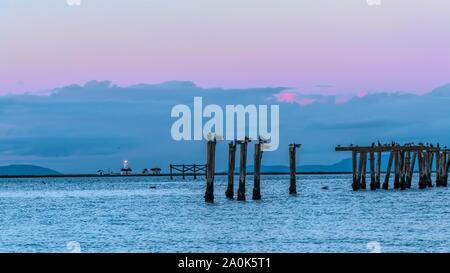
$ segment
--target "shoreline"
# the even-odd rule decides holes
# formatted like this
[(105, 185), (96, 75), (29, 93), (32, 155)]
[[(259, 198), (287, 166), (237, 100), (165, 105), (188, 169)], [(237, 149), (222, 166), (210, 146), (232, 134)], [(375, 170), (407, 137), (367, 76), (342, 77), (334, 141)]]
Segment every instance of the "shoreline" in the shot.
[[(69, 178), (100, 177), (169, 177), (172, 175), (169, 173), (163, 173), (161, 174), (131, 174), (127, 175), (115, 174), (105, 174), (101, 175), (97, 174), (65, 174), (43, 175), (0, 175), (0, 179), (17, 178)], [(348, 174), (352, 174), (352, 172), (298, 172), (295, 174), (302, 175), (331, 175)], [(289, 175), (289, 172), (265, 172), (260, 175)], [(225, 176), (229, 173), (219, 172), (221, 173), (215, 173), (216, 176)], [(193, 177), (194, 175), (193, 173), (185, 173), (184, 176), (187, 177)], [(198, 174), (197, 172), (196, 176), (199, 178), (205, 177), (205, 173)], [(183, 174), (177, 174), (172, 174), (173, 177), (183, 177)], [(253, 171), (246, 174), (249, 175), (253, 175)], [(235, 173), (235, 175), (239, 175), (239, 173)]]

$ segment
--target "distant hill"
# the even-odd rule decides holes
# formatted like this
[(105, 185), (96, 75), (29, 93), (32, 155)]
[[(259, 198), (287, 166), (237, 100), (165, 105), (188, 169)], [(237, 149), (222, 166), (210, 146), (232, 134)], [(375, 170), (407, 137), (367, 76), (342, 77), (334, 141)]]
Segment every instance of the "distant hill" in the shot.
[(4, 176), (7, 175), (51, 175), (60, 174), (60, 173), (56, 171), (51, 169), (38, 166), (30, 165), (10, 165), (6, 166), (0, 166), (0, 175)]

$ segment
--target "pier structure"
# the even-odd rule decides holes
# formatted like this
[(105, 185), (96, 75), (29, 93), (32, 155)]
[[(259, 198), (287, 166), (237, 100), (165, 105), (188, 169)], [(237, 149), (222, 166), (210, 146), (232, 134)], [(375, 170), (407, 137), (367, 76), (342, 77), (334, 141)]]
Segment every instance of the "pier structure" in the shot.
[[(190, 175), (196, 180), (198, 175), (205, 175), (206, 178), (207, 166), (206, 164), (177, 164), (179, 165), (174, 164), (170, 164), (169, 169), (170, 167), (170, 179), (173, 180), (174, 175), (181, 175), (183, 180), (184, 179)], [(152, 167), (152, 172), (156, 172), (156, 171), (160, 172), (160, 170), (154, 170)]]
[(404, 190), (411, 187), (415, 166), (418, 165), (419, 181), (419, 188), (424, 189), (428, 187), (433, 187), (432, 174), (433, 160), (436, 159), (436, 186), (447, 186), (449, 166), (449, 149), (441, 149), (439, 145), (435, 146), (431, 144), (418, 144), (410, 143), (402, 145), (397, 143), (386, 144), (374, 143), (370, 146), (361, 146), (355, 145), (345, 146), (337, 145), (334, 151), (341, 152), (352, 152), (352, 171), (353, 177), (352, 188), (356, 191), (362, 189), (366, 189), (366, 181), (367, 159), (369, 154), (370, 174), (370, 190), (380, 189), (381, 183), (381, 166), (383, 153), (389, 153), (389, 158), (382, 187), (382, 189), (388, 189), (392, 168), (394, 171), (394, 181), (393, 185), (394, 189)]
[[(236, 151), (239, 146), (239, 178), (237, 194), (237, 201), (246, 201), (246, 187), (247, 165), (247, 157), (248, 143), (253, 142), (247, 135), (244, 139), (231, 141), (228, 145), (228, 181), (227, 188), (224, 195), (229, 199), (234, 199), (234, 182), (236, 158)], [(270, 149), (270, 147), (265, 139), (259, 136), (257, 142), (254, 146), (254, 166), (253, 177), (254, 181), (252, 199), (255, 200), (261, 200), (261, 163), (264, 150)], [(214, 194), (215, 156), (216, 138), (208, 140), (207, 145), (206, 183), (205, 200), (207, 202), (214, 202)], [(301, 147), (301, 144), (291, 144), (289, 147), (289, 152), (291, 175), (290, 186), (289, 190), (291, 194), (296, 194), (296, 186), (295, 153), (296, 149)]]

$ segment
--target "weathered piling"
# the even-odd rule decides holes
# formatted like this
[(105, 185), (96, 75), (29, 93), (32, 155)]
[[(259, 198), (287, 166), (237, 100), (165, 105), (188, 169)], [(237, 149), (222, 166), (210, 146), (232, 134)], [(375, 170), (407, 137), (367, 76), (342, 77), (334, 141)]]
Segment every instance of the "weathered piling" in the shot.
[(411, 188), (412, 184), (412, 180), (416, 163), (417, 153), (417, 151), (414, 151), (409, 170), (409, 174), (407, 182), (407, 188)]
[(382, 188), (386, 190), (389, 188), (389, 183), (390, 175), (392, 167), (393, 160), (394, 156), (394, 152), (392, 151), (391, 150), (389, 158), (388, 163), (387, 169), (384, 181)]
[(227, 198), (232, 199), (234, 198), (234, 181), (235, 163), (236, 147), (236, 143), (237, 142), (233, 141), (229, 143), (228, 166), (228, 184), (227, 188), (226, 193), (225, 192)]
[(205, 195), (204, 197), (206, 202), (210, 202), (210, 203), (214, 202), (214, 185), (215, 163), (215, 155), (216, 141), (215, 139), (213, 140), (209, 140), (207, 143), (207, 183)]
[(419, 189), (423, 189), (426, 188), (426, 179), (425, 166), (424, 157), (422, 151), (418, 151), (419, 172)]
[(398, 189), (400, 186), (400, 164), (399, 155), (400, 151), (397, 150), (394, 155), (394, 168), (395, 172), (394, 177), (394, 189)]
[(442, 155), (440, 151), (436, 151), (435, 161), (435, 168), (436, 178), (435, 176), (436, 182), (435, 180), (436, 187), (440, 187), (441, 185), (441, 178), (442, 170), (441, 166), (442, 160), (443, 159)]
[(352, 153), (352, 168), (353, 180), (352, 187), (355, 191), (359, 189), (360, 188), (359, 179), (358, 181), (357, 163), (357, 152), (353, 150)]
[(411, 152), (409, 151), (406, 152), (404, 167), (405, 179), (404, 184), (405, 182), (404, 188), (410, 188), (409, 182), (411, 174)]
[(260, 138), (259, 142), (254, 145), (254, 184), (252, 200), (261, 200), (260, 179), (261, 166), (262, 154), (263, 154), (262, 150), (262, 146), (264, 142)]
[[(411, 187), (416, 162), (418, 161), (419, 173), (419, 188), (433, 187), (432, 174), (433, 163), (436, 155), (436, 185), (447, 185), (448, 177), (448, 171), (450, 166), (448, 156), (449, 150), (434, 146), (430, 144), (425, 145), (421, 143), (417, 145), (410, 143), (405, 145), (401, 145), (394, 143), (375, 146), (374, 142), (371, 146), (356, 146), (352, 145), (344, 147), (339, 145), (334, 149), (337, 151), (352, 151), (352, 171), (353, 179), (352, 186), (353, 190), (365, 189), (365, 174), (367, 162), (367, 154), (369, 153), (371, 180), (370, 186), (371, 190), (379, 188), (381, 167), (382, 152), (390, 152), (389, 160), (382, 188), (389, 189), (389, 181), (392, 168), (394, 168), (395, 175), (394, 180), (394, 188), (404, 190)], [(359, 152), (359, 166), (357, 163), (357, 156)], [(375, 164), (375, 153), (377, 153), (377, 161)]]
[(362, 168), (361, 179), (360, 186), (361, 184), (361, 189), (365, 190), (366, 188), (366, 179), (367, 161), (367, 152), (362, 152)]
[(433, 187), (432, 178), (431, 176), (432, 172), (432, 168), (434, 156), (434, 153), (430, 151), (426, 153), (428, 154), (427, 165), (427, 187)]
[(443, 172), (442, 186), (447, 187), (448, 181), (448, 174), (450, 166), (450, 158), (448, 159), (447, 160), (448, 151), (446, 150), (442, 152), (444, 153), (443, 157), (444, 157), (442, 166)]
[(370, 152), (370, 178), (371, 176), (370, 189), (372, 190), (376, 190), (376, 182), (375, 165), (375, 155), (373, 150), (371, 151)]
[(402, 150), (400, 152), (400, 171), (401, 169), (400, 178), (400, 190), (405, 190), (406, 188), (406, 165), (405, 152), (406, 151)]
[(240, 147), (240, 169), (239, 184), (237, 198), (238, 201), (244, 201), (246, 200), (245, 191), (246, 170), (247, 152), (247, 148), (248, 142), (250, 142), (248, 138), (246, 136), (246, 139), (242, 141), (239, 141)]
[[(378, 152), (377, 158), (376, 173), (376, 186), (375, 184), (376, 189), (380, 189), (381, 183), (381, 165), (382, 155), (381, 148)], [(381, 144), (379, 144), (379, 149), (381, 146)]]
[(289, 194), (295, 195), (296, 193), (297, 195), (296, 180), (296, 149), (301, 147), (301, 144), (295, 144), (295, 143), (289, 145), (289, 151), (290, 171), (290, 181)]

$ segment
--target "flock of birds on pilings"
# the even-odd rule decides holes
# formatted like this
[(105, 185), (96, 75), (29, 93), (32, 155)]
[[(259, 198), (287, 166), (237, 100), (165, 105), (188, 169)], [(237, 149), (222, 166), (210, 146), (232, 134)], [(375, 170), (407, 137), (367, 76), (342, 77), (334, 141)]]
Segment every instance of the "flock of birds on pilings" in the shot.
[[(448, 173), (450, 165), (450, 151), (447, 146), (441, 147), (440, 144), (435, 145), (428, 143), (407, 143), (402, 145), (394, 142), (387, 144), (381, 144), (379, 141), (377, 144), (373, 143), (369, 146), (350, 145), (345, 147), (340, 145), (336, 146), (335, 151), (352, 151), (352, 165), (353, 181), (352, 186), (353, 190), (366, 189), (366, 181), (367, 159), (369, 154), (370, 168), (370, 190), (382, 189), (389, 189), (389, 182), (392, 166), (394, 169), (394, 189), (404, 190), (412, 187), (412, 181), (415, 170), (415, 166), (418, 166), (419, 181), (418, 185), (419, 189), (423, 189), (434, 186), (432, 181), (433, 161), (435, 169), (435, 185), (438, 187), (446, 187), (448, 183)], [(389, 153), (389, 158), (383, 184), (381, 186), (381, 169), (382, 153)], [(359, 153), (359, 161), (357, 158)]]
[[(450, 150), (446, 146), (434, 145), (430, 143), (409, 143), (401, 144), (394, 142), (382, 145), (379, 141), (368, 146), (351, 145), (347, 146), (336, 145), (335, 151), (340, 152), (346, 151), (352, 152), (352, 170), (353, 178), (352, 187), (354, 191), (367, 189), (366, 172), (368, 168), (370, 175), (370, 190), (382, 189), (387, 190), (389, 186), (391, 172), (394, 171), (394, 189), (405, 190), (411, 188), (416, 165), (418, 168), (418, 189), (424, 189), (434, 186), (432, 178), (433, 164), (435, 168), (435, 187), (448, 187), (448, 174), (450, 166)], [(237, 200), (245, 201), (245, 186), (247, 154), (247, 144), (252, 141), (246, 136), (245, 140), (229, 142), (228, 167), (228, 185), (226, 193), (226, 198), (233, 199), (234, 195), (234, 177), (236, 146), (240, 145), (240, 165), (239, 184)], [(206, 202), (214, 202), (214, 184), (216, 139), (209, 139), (207, 143), (206, 189), (204, 197)], [(260, 178), (261, 160), (266, 140), (259, 138), (254, 150), (254, 175), (253, 200), (261, 200)], [(289, 194), (297, 194), (296, 185), (296, 149), (301, 147), (301, 144), (289, 144), (290, 180)], [(383, 183), (381, 181), (382, 157), (384, 153), (389, 153), (389, 157)], [(366, 165), (369, 159), (369, 168)]]

